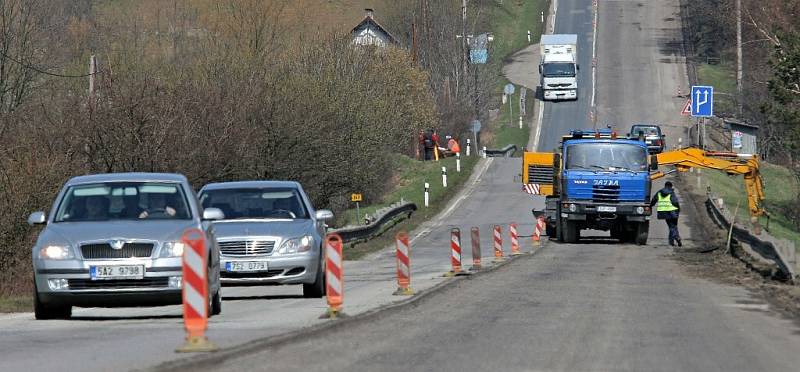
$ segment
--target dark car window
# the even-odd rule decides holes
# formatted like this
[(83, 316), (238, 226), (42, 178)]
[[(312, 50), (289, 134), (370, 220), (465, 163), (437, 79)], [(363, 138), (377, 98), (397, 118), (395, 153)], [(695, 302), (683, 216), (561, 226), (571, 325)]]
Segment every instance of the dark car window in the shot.
[(575, 65), (571, 63), (547, 63), (543, 65), (543, 72), (542, 72), (545, 77), (575, 77)]
[(91, 221), (178, 219), (191, 219), (191, 213), (181, 186), (174, 183), (142, 182), (110, 182), (102, 183), (79, 185), (69, 187), (61, 201), (54, 222)]
[(294, 188), (224, 188), (226, 189), (205, 190), (200, 193), (200, 200), (203, 208), (220, 208), (227, 219), (271, 218), (284, 219), (308, 219), (309, 215), (298, 190)]
[(638, 136), (639, 132), (644, 132), (644, 135), (659, 135), (659, 128), (655, 126), (634, 126), (631, 132), (631, 135), (635, 137)]

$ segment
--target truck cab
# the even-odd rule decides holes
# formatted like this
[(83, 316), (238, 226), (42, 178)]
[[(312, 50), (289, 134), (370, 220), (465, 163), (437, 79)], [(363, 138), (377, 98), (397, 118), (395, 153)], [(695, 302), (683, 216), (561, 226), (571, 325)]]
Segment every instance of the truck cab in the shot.
[(525, 153), (524, 171), (528, 183), (536, 177), (540, 182), (546, 180), (541, 171), (549, 166), (552, 171), (552, 187), (538, 187), (546, 197), (545, 215), (548, 235), (570, 243), (578, 241), (581, 231), (586, 229), (610, 231), (613, 238), (642, 245), (647, 241), (651, 211), (649, 200), (651, 186), (649, 158), (646, 144), (640, 141), (617, 137), (615, 132), (608, 131), (574, 131), (562, 138), (561, 153)]
[(540, 44), (541, 60), (539, 67), (542, 96), (543, 100), (578, 100), (578, 88), (577, 73), (579, 69), (577, 62), (577, 35), (557, 34), (559, 35), (542, 35)]

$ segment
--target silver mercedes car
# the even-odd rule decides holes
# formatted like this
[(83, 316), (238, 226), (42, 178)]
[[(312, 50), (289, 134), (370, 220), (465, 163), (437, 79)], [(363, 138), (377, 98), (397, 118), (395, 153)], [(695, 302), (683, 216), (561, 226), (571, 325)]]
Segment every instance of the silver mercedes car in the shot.
[(200, 190), (199, 197), (203, 207), (220, 209), (226, 218), (213, 223), (219, 244), (221, 257), (221, 280), (223, 284), (244, 285), (302, 284), (304, 297), (320, 298), (325, 294), (322, 246), (326, 231), (325, 221), (334, 218), (330, 210), (315, 210), (300, 183), (287, 181), (246, 181), (208, 184)]
[(209, 314), (218, 314), (221, 310), (218, 247), (209, 221), (225, 217), (217, 208), (202, 209), (194, 192), (184, 176), (175, 174), (141, 173), (121, 173), (81, 176), (70, 179), (59, 193), (48, 217), (44, 212), (33, 212), (28, 221), (31, 225), (45, 224), (33, 249), (35, 315), (37, 319), (69, 318), (73, 306), (112, 307), (180, 304), (182, 300), (182, 256), (184, 248), (181, 238), (188, 229), (199, 229), (205, 232), (209, 257)]

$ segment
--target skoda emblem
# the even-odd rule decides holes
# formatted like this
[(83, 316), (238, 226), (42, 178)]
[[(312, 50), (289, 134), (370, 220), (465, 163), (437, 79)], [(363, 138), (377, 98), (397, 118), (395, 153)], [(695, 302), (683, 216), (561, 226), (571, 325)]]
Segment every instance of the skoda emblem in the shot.
[(109, 243), (112, 249), (117, 250), (121, 250), (123, 247), (125, 243), (123, 240), (110, 240)]

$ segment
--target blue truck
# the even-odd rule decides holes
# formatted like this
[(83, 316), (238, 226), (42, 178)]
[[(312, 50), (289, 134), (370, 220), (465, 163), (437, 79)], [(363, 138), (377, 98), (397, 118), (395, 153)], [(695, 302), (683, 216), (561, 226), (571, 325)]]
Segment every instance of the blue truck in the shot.
[(647, 242), (651, 211), (649, 200), (651, 189), (650, 171), (658, 169), (658, 159), (649, 155), (646, 142), (617, 136), (612, 130), (585, 131), (575, 130), (563, 137), (559, 151), (553, 153), (527, 152), (523, 153), (523, 189), (531, 193), (545, 196), (544, 210), (534, 210), (534, 215), (544, 215), (547, 235), (569, 244), (578, 241), (583, 230), (610, 231), (612, 237), (624, 242), (633, 242), (643, 246)]

